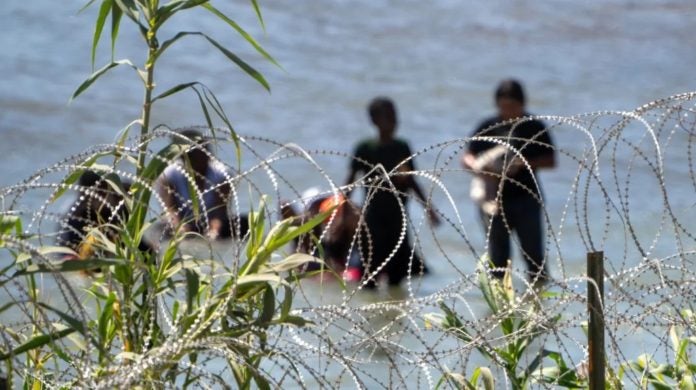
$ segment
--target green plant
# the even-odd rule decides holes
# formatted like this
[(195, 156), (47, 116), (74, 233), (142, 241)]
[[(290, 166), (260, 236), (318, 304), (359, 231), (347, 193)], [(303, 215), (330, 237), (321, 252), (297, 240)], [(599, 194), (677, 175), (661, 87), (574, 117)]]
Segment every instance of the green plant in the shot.
[[(150, 138), (152, 109), (157, 102), (182, 91), (190, 89), (196, 94), (209, 129), (214, 134), (213, 120), (211, 111), (230, 129), (231, 135), (237, 146), (237, 159), (241, 158), (238, 141), (231, 124), (220, 103), (212, 92), (202, 83), (195, 81), (180, 83), (155, 95), (156, 85), (155, 75), (157, 67), (166, 51), (180, 40), (187, 37), (201, 37), (233, 63), (256, 80), (269, 91), (270, 87), (263, 75), (233, 52), (202, 31), (181, 31), (162, 41), (159, 34), (162, 27), (178, 13), (197, 8), (205, 9), (230, 27), (237, 33), (265, 58), (274, 64), (279, 65), (259, 44), (256, 40), (231, 18), (213, 6), (211, 0), (173, 0), (161, 5), (159, 0), (101, 0), (98, 12), (91, 51), (92, 65), (94, 67), (97, 49), (107, 20), (111, 15), (111, 62), (95, 71), (76, 89), (71, 98), (76, 98), (84, 92), (97, 80), (111, 70), (119, 66), (125, 65), (135, 70), (143, 84), (144, 93), (141, 117), (132, 123), (140, 125), (140, 141), (136, 167), (137, 176), (142, 177), (147, 184), (155, 179), (160, 167), (154, 160), (148, 165), (146, 161), (146, 152)], [(146, 59), (142, 66), (136, 66), (130, 59), (114, 60), (115, 48), (124, 14), (137, 29), (145, 45)], [(133, 235), (142, 228), (151, 194), (147, 187), (136, 183), (133, 191), (136, 201), (133, 216), (129, 222), (129, 229)], [(257, 1), (251, 1), (262, 27), (264, 23)], [(97, 0), (90, 0), (82, 9), (89, 8)], [(171, 151), (165, 150), (160, 153), (164, 157), (171, 155)], [(119, 144), (121, 145), (129, 131), (125, 131)]]
[[(66, 248), (39, 245), (23, 232), (21, 219), (8, 212), (0, 214), (0, 249), (12, 260), (0, 272), (0, 287), (13, 284), (23, 298), (0, 307), (0, 313), (16, 308), (26, 327), (1, 326), (3, 341), (0, 353), (10, 383), (21, 380), (25, 388), (39, 389), (47, 385), (62, 387), (135, 387), (160, 388), (165, 384), (185, 388), (204, 378), (218, 386), (229, 387), (230, 380), (215, 370), (202, 370), (213, 355), (222, 355), (238, 388), (272, 387), (262, 368), (264, 358), (277, 358), (269, 340), (281, 327), (310, 325), (308, 321), (292, 313), (293, 286), (303, 275), (295, 271), (314, 258), (304, 255), (283, 255), (283, 247), (298, 236), (305, 234), (327, 217), (329, 211), (301, 224), (290, 218), (271, 224), (264, 197), (249, 217), (249, 233), (244, 253), (223, 263), (212, 256), (190, 256), (180, 250), (181, 243), (192, 234), (177, 230), (171, 239), (163, 243), (156, 254), (141, 247), (147, 232), (160, 216), (150, 217), (153, 184), (168, 164), (194, 146), (172, 143), (148, 159), (148, 143), (168, 132), (152, 133), (151, 114), (155, 102), (189, 88), (196, 93), (210, 131), (214, 131), (210, 110), (229, 126), (224, 110), (208, 88), (197, 82), (181, 83), (155, 95), (155, 70), (165, 51), (183, 37), (199, 36), (268, 89), (268, 84), (261, 74), (224, 46), (202, 32), (181, 31), (160, 43), (159, 31), (173, 15), (195, 7), (205, 9), (231, 27), (268, 60), (275, 62), (246, 31), (206, 0), (173, 0), (161, 5), (159, 0), (102, 0), (99, 7), (92, 48), (93, 65), (104, 26), (111, 15), (112, 58), (123, 15), (135, 25), (146, 44), (147, 56), (142, 68), (127, 60), (112, 61), (92, 74), (72, 95), (75, 99), (111, 69), (124, 64), (136, 70), (144, 85), (142, 116), (134, 122), (140, 125), (140, 138), (134, 148), (125, 146), (127, 130), (117, 144), (81, 158), (53, 193), (50, 200), (55, 201), (69, 189), (79, 189), (104, 206), (112, 196), (121, 200), (107, 220), (100, 220), (83, 233), (89, 250), (82, 254)], [(95, 191), (75, 185), (79, 177), (87, 170), (100, 173), (107, 189)], [(128, 192), (119, 181), (116, 166), (125, 163), (133, 163), (134, 183)], [(83, 289), (73, 283), (73, 272), (89, 274), (89, 284)], [(238, 140), (230, 125), (229, 133), (240, 160)], [(40, 281), (51, 278), (55, 285), (47, 288)], [(263, 25), (257, 1), (251, 3)], [(81, 258), (76, 261), (55, 257), (65, 255)]]
[[(269, 91), (270, 87), (263, 75), (233, 52), (202, 31), (181, 31), (162, 41), (159, 35), (161, 29), (175, 15), (184, 11), (196, 8), (205, 9), (228, 25), (253, 47), (260, 54), (274, 64), (279, 65), (258, 43), (253, 37), (231, 18), (213, 6), (211, 0), (171, 0), (165, 4), (160, 4), (160, 0), (101, 0), (98, 13), (91, 52), (92, 68), (95, 63), (97, 50), (107, 19), (111, 15), (111, 61), (88, 77), (73, 93), (72, 100), (84, 92), (97, 80), (115, 67), (125, 65), (135, 70), (143, 84), (144, 92), (141, 117), (136, 121), (140, 126), (141, 144), (137, 167), (139, 174), (145, 167), (145, 152), (147, 145), (147, 135), (151, 128), (151, 114), (154, 103), (189, 88), (196, 93), (207, 122), (212, 132), (213, 127), (210, 109), (231, 129), (233, 129), (219, 102), (206, 86), (196, 81), (181, 83), (155, 95), (156, 84), (155, 80), (156, 68), (166, 51), (184, 37), (201, 37)], [(130, 59), (114, 60), (114, 53), (123, 15), (133, 23), (140, 33), (147, 51), (145, 63), (140, 67), (136, 66)], [(263, 27), (264, 22), (256, 0), (250, 0)], [(97, 0), (90, 0), (82, 9), (88, 8)]]
[[(247, 245), (246, 260), (240, 268), (235, 269), (213, 260), (182, 255), (178, 249), (185, 235), (176, 236), (163, 250), (162, 258), (156, 262), (136, 258), (119, 242), (127, 236), (119, 235), (113, 241), (94, 230), (98, 237), (93, 243), (97, 257), (80, 261), (44, 262), (47, 251), (15, 252), (15, 263), (3, 270), (4, 275), (11, 267), (17, 269), (2, 284), (24, 278), (30, 287), (33, 329), (27, 333), (11, 332), (19, 345), (0, 355), (9, 365), (8, 372), (12, 374), (12, 360), (26, 354), (26, 365), (35, 375), (24, 382), (29, 386), (38, 386), (54, 377), (56, 371), (47, 364), (58, 366), (63, 362), (71, 366), (89, 364), (91, 376), (74, 379), (70, 386), (109, 385), (158, 387), (159, 382), (181, 383), (185, 388), (201, 377), (194, 368), (200, 352), (212, 349), (227, 350), (230, 369), (239, 388), (249, 388), (253, 383), (260, 388), (271, 387), (259, 368), (262, 358), (273, 355), (274, 351), (266, 345), (268, 328), (283, 326), (305, 326), (309, 322), (291, 313), (294, 281), (304, 276), (293, 271), (316, 258), (295, 253), (280, 261), (271, 261), (271, 256), (296, 237), (309, 231), (328, 214), (323, 214), (298, 227), (292, 219), (281, 221), (266, 233), (263, 203), (250, 217), (251, 236)], [(79, 304), (94, 311), (57, 307), (45, 301), (37, 288), (36, 277), (42, 274), (52, 275), (62, 280), (67, 272), (94, 270), (97, 266), (100, 270), (87, 290), (89, 298)], [(9, 243), (21, 241), (13, 231), (19, 228), (18, 220), (4, 217), (2, 221), (2, 248), (15, 248)], [(164, 307), (165, 318), (157, 318), (157, 311)], [(49, 324), (42, 321), (50, 317), (58, 318)], [(69, 336), (70, 342), (63, 344), (58, 341)], [(222, 384), (226, 383), (223, 378), (214, 378)], [(16, 303), (8, 303), (3, 310)]]
[[(536, 339), (544, 334), (548, 328), (559, 320), (560, 315), (546, 320), (541, 314), (543, 309), (538, 299), (525, 302), (517, 299), (512, 283), (511, 273), (509, 267), (501, 281), (488, 275), (483, 260), (479, 265), (479, 288), (487, 305), (491, 311), (491, 322), (499, 324), (497, 328), (502, 335), (503, 345), (494, 345), (470, 330), (458, 314), (443, 302), (439, 303), (442, 313), (426, 314), (426, 325), (439, 327), (468, 343), (472, 343), (479, 353), (494, 365), (502, 369), (510, 386), (514, 389), (526, 389), (530, 383), (547, 383), (568, 388), (581, 388), (585, 386), (585, 382), (573, 368), (567, 366), (563, 358), (559, 353), (543, 349), (536, 353), (533, 360), (525, 367), (521, 367), (522, 361), (530, 355), (529, 348)], [(490, 388), (489, 384), (492, 379), (489, 368), (480, 367), (475, 370), (470, 381), (460, 374), (447, 373), (441, 380), (440, 384), (447, 382), (458, 387), (468, 389), (476, 389), (480, 378), (485, 389)], [(556, 364), (540, 367), (545, 359)]]
[[(685, 331), (684, 326), (672, 325), (669, 331), (670, 338), (674, 352), (674, 361), (669, 363), (658, 363), (651, 355), (643, 354), (635, 360), (623, 364), (619, 370), (619, 375), (623, 376), (624, 371), (632, 371), (640, 375), (640, 385), (646, 389), (648, 385), (657, 390), (661, 390), (678, 388), (683, 390), (696, 388), (695, 384), (696, 364), (692, 362), (689, 353), (689, 348), (696, 344), (696, 336), (689, 336)], [(690, 331), (696, 324), (696, 315), (690, 310), (683, 310), (681, 314)]]

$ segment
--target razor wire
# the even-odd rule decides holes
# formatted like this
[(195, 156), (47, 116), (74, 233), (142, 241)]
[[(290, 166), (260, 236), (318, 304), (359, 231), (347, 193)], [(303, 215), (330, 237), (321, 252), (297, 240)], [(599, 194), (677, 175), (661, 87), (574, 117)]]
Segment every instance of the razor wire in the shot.
[[(347, 151), (314, 149), (256, 136), (238, 135), (227, 129), (198, 128), (212, 148), (198, 147), (225, 172), (224, 182), (209, 186), (207, 193), (226, 185), (231, 189), (225, 208), (233, 238), (212, 244), (202, 239), (191, 239), (179, 249), (211, 258), (233, 272), (243, 266), (248, 237), (241, 234), (241, 217), (255, 208), (264, 195), (268, 228), (282, 219), (284, 206), (303, 214), (314, 199), (350, 194), (359, 219), (347, 242), (348, 253), (333, 272), (325, 272), (294, 285), (292, 313), (310, 321), (309, 325), (274, 328), (264, 346), (234, 338), (197, 339), (172, 317), (172, 302), (186, 297), (153, 300), (167, 333), (166, 343), (155, 351), (140, 351), (133, 361), (124, 359), (96, 374), (91, 346), (81, 351), (65, 339), (55, 341), (72, 354), (71, 364), (56, 370), (53, 376), (37, 378), (51, 388), (74, 384), (84, 387), (106, 388), (134, 385), (152, 367), (174, 363), (193, 368), (200, 376), (200, 387), (229, 386), (232, 371), (224, 362), (241, 359), (236, 351), (269, 348), (274, 352), (260, 367), (258, 372), (277, 388), (435, 388), (445, 375), (470, 377), (476, 368), (489, 367), (499, 386), (508, 386), (500, 355), (494, 352), (534, 332), (533, 343), (516, 368), (522, 374), (542, 351), (557, 351), (579, 376), (587, 363), (587, 280), (584, 261), (586, 253), (601, 250), (606, 256), (604, 315), (607, 333), (606, 366), (616, 371), (643, 355), (662, 363), (674, 360), (675, 348), (671, 334), (678, 328), (685, 339), (696, 336), (693, 304), (696, 300), (696, 181), (694, 151), (696, 128), (696, 93), (685, 93), (649, 103), (632, 111), (606, 111), (570, 116), (538, 116), (556, 141), (557, 169), (539, 174), (538, 188), (525, 188), (541, 204), (545, 229), (545, 260), (551, 276), (543, 286), (529, 283), (513, 231), (512, 287), (516, 293), (512, 303), (495, 312), (488, 307), (481, 290), (481, 277), (489, 271), (478, 266), (490, 243), (467, 194), (473, 172), (462, 167), (459, 159), (473, 140), (493, 141), (524, 161), (509, 137), (464, 137), (428, 146), (412, 154), (421, 169), (388, 171), (379, 165), (353, 183), (340, 182), (352, 156)], [(132, 161), (143, 141), (134, 136), (118, 144), (97, 145), (43, 169), (18, 184), (0, 189), (3, 216), (20, 215), (25, 229), (19, 237), (3, 237), (6, 247), (40, 265), (56, 262), (55, 254), (45, 251), (67, 227), (66, 214), (84, 202), (106, 202), (104, 193), (65, 179), (87, 168), (153, 190), (146, 220), (152, 222), (147, 238), (161, 247), (170, 239), (171, 220), (157, 183), (135, 175)], [(378, 191), (395, 193), (395, 199), (410, 198), (408, 207), (399, 199), (402, 222), (397, 247), (411, 238), (409, 273), (399, 288), (386, 288), (381, 280), (373, 290), (366, 286), (381, 277), (398, 248), (383, 260), (373, 257), (374, 237), (366, 227), (365, 212)], [(3, 301), (14, 305), (3, 309), (0, 345), (5, 352), (17, 347), (14, 330), (34, 328), (36, 333), (50, 334), (61, 319), (47, 311), (32, 320), (32, 287), (4, 276)], [(86, 323), (94, 318), (94, 310), (86, 304), (84, 291), (90, 277), (55, 273), (43, 274), (37, 299), (58, 304)], [(192, 190), (203, 179), (190, 174), (179, 158), (163, 159), (156, 149), (182, 137), (178, 130), (161, 126), (148, 135), (148, 160), (158, 160), (183, 174)], [(316, 256), (322, 255), (322, 241), (331, 236), (339, 215), (334, 210), (305, 249)], [(426, 202), (400, 192), (394, 183), (404, 177), (414, 178), (426, 189)], [(371, 266), (359, 281), (342, 283), (340, 273), (350, 266), (350, 255)], [(177, 199), (183, 207), (201, 207), (202, 225), (208, 226), (205, 193), (197, 190), (193, 197)], [(621, 385), (635, 389), (645, 384), (646, 372), (624, 369)], [(443, 304), (457, 314), (467, 337), (443, 326)], [(194, 343), (200, 357), (195, 361), (170, 361), (177, 351)], [(510, 335), (499, 330), (511, 319), (525, 319), (532, 325)], [(110, 224), (118, 225), (126, 200), (110, 206)], [(32, 375), (23, 359), (11, 358), (14, 372)], [(427, 224), (427, 210), (433, 210), (443, 222), (438, 228)], [(521, 185), (501, 172), (496, 177), (501, 187)], [(420, 255), (431, 270), (428, 275), (414, 260)], [(74, 197), (69, 209), (60, 207), (60, 198)], [(529, 386), (554, 388), (557, 384), (535, 381)], [(309, 186), (320, 186), (311, 197), (302, 195)], [(10, 266), (12, 260), (4, 253), (2, 267)], [(548, 359), (537, 365), (541, 369), (552, 366)], [(287, 246), (280, 254), (290, 255), (295, 249)], [(161, 387), (178, 387), (179, 383), (161, 383)], [(522, 169), (532, 170), (526, 161)]]

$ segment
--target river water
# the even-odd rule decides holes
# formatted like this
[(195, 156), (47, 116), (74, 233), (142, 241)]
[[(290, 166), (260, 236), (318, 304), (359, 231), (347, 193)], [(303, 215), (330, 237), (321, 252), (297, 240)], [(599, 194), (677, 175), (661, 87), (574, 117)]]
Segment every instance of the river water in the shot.
[[(200, 81), (213, 90), (239, 133), (295, 143), (305, 148), (350, 153), (353, 143), (373, 133), (364, 108), (374, 95), (389, 95), (398, 104), (401, 136), (409, 140), (414, 151), (434, 144), (467, 136), (482, 117), (492, 113), (492, 90), (502, 77), (521, 78), (527, 88), (530, 112), (542, 115), (569, 115), (602, 110), (631, 110), (654, 99), (696, 89), (694, 34), (696, 3), (692, 0), (523, 1), (389, 0), (275, 0), (261, 2), (266, 28), (263, 32), (249, 3), (219, 5), (257, 38), (282, 66), (282, 70), (263, 60), (228, 27), (207, 13), (193, 12), (175, 19), (163, 37), (177, 30), (204, 30), (262, 71), (272, 86), (269, 94), (204, 41), (193, 37), (172, 48), (162, 59), (157, 75), (159, 91), (179, 82)], [(12, 185), (43, 167), (95, 144), (113, 142), (117, 132), (140, 114), (141, 87), (131, 69), (115, 69), (69, 105), (70, 94), (90, 72), (90, 49), (96, 8), (77, 14), (80, 5), (46, 0), (8, 1), (0, 9), (0, 154), (3, 158), (0, 186)], [(473, 268), (476, 256), (465, 249), (455, 230), (444, 227), (438, 231), (438, 243), (428, 234), (423, 235), (423, 252), (438, 254), (428, 259), (434, 274), (424, 279), (417, 295), (431, 294)], [(630, 205), (636, 209), (634, 223), (649, 242), (655, 236), (654, 220), (662, 215), (663, 202), (644, 190), (655, 182), (653, 173), (635, 167), (631, 187), (638, 187)], [(551, 224), (561, 222), (578, 163), (561, 155), (558, 169), (542, 174)], [(205, 124), (195, 94), (185, 92), (155, 105), (154, 122), (176, 127)], [(477, 252), (483, 249), (483, 236), (468, 196), (468, 175), (461, 174), (444, 178)], [(680, 149), (663, 157), (676, 186), (670, 188), (677, 212), (693, 213), (693, 187), (679, 178), (688, 174), (685, 153)], [(578, 227), (563, 230), (563, 264), (552, 267), (553, 275), (566, 278), (582, 274), (585, 250)], [(124, 23), (115, 58), (130, 58), (139, 65), (144, 50), (137, 35)], [(559, 148), (578, 155), (588, 145), (577, 132), (559, 131), (553, 134)], [(333, 180), (342, 184), (348, 162), (342, 156), (320, 160)], [(287, 176), (300, 190), (319, 182), (301, 170), (288, 170)], [(427, 152), (416, 160), (420, 169), (432, 168), (438, 156)], [(109, 43), (104, 41), (97, 54), (97, 68), (109, 60)], [(439, 253), (453, 253), (454, 265), (440, 259)], [(446, 208), (445, 196), (435, 194), (435, 204)], [(657, 244), (655, 257), (674, 253), (673, 245), (660, 254)], [(626, 256), (612, 266), (620, 268)], [(42, 201), (28, 197), (31, 205)], [(605, 243), (615, 238), (609, 231)]]

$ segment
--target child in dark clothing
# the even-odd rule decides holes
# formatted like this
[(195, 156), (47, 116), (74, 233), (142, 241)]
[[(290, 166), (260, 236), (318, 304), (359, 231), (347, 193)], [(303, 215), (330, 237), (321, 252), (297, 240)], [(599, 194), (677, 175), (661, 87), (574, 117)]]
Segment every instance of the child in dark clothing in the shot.
[[(128, 183), (123, 182), (115, 173), (101, 173), (91, 170), (85, 170), (80, 176), (77, 183), (80, 189), (80, 195), (71, 207), (69, 211), (59, 223), (60, 232), (57, 238), (57, 244), (72, 249), (77, 255), (66, 256), (64, 260), (83, 260), (95, 257), (109, 256), (104, 251), (104, 246), (101, 237), (114, 242), (119, 240), (119, 229), (125, 225), (129, 217), (129, 213), (124, 195), (127, 194)], [(155, 254), (155, 248), (143, 237), (138, 244), (138, 250), (149, 259)], [(99, 272), (99, 268), (92, 271)]]
[[(412, 272), (422, 272), (424, 267), (422, 260), (412, 249), (405, 229), (404, 218), (409, 192), (413, 191), (422, 202), (427, 203), (425, 195), (413, 176), (404, 173), (415, 170), (410, 148), (407, 142), (394, 137), (397, 126), (397, 113), (393, 103), (389, 98), (377, 97), (369, 104), (369, 114), (372, 122), (378, 130), (378, 137), (364, 140), (359, 143), (355, 150), (346, 184), (351, 184), (359, 173), (369, 174), (370, 187), (366, 187), (365, 202), (365, 214), (366, 230), (361, 243), (364, 274), (367, 278), (374, 272), (379, 270), (378, 274), (386, 274), (390, 285), (397, 285), (408, 275), (410, 262)], [(428, 209), (430, 221), (435, 225), (439, 223), (439, 219), (432, 209)], [(379, 165), (383, 166), (384, 170), (390, 174), (389, 181), (384, 180), (380, 170), (372, 170)], [(373, 277), (366, 285), (374, 288), (376, 281)]]
[(122, 196), (111, 188), (110, 182), (120, 186), (120, 180), (114, 175), (107, 177), (90, 170), (86, 170), (81, 175), (77, 183), (81, 189), (81, 197), (75, 201), (70, 211), (61, 223), (62, 230), (57, 240), (58, 244), (71, 248), (82, 257), (90, 257), (93, 250), (90, 237), (88, 234), (90, 229), (102, 226), (107, 237), (111, 239), (116, 235), (113, 227), (124, 222), (127, 217), (127, 211)]

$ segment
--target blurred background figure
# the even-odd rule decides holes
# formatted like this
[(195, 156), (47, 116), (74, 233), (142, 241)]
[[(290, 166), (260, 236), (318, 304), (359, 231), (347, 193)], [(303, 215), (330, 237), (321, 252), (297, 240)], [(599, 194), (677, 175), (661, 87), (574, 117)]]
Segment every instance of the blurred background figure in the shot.
[[(158, 180), (157, 185), (157, 190), (164, 202), (169, 220), (169, 228), (173, 230), (180, 229), (185, 232), (195, 232), (212, 239), (230, 238), (235, 232), (234, 237), (243, 237), (248, 229), (248, 221), (245, 215), (231, 219), (227, 206), (229, 202), (231, 189), (229, 181), (231, 177), (223, 164), (213, 158), (210, 141), (197, 130), (189, 129), (180, 132), (181, 137), (177, 137), (174, 143), (184, 143), (188, 145), (188, 149), (182, 154), (180, 159), (166, 168)], [(236, 232), (236, 225), (240, 224), (240, 231)]]
[[(471, 141), (461, 163), (476, 175), (472, 182), (472, 198), (479, 204), (481, 221), (487, 230), (488, 244), (488, 254), (492, 263), (497, 269), (492, 273), (498, 277), (502, 277), (510, 257), (510, 233), (515, 232), (532, 279), (542, 281), (549, 277), (544, 257), (544, 239), (541, 203), (543, 194), (537, 188), (540, 184), (536, 170), (556, 167), (556, 162), (552, 139), (542, 121), (521, 118), (531, 115), (525, 110), (526, 99), (522, 84), (516, 80), (509, 79), (501, 82), (496, 89), (494, 97), (497, 114), (482, 121), (470, 136), (494, 137), (505, 144), (481, 140)], [(515, 154), (511, 148), (521, 153), (524, 162)], [(531, 169), (524, 166), (525, 161)]]
[[(366, 276), (381, 268), (379, 275), (386, 274), (389, 285), (398, 285), (409, 274), (409, 263), (411, 272), (417, 274), (425, 272), (425, 266), (419, 254), (412, 250), (408, 233), (404, 234), (404, 216), (411, 191), (426, 205), (431, 223), (436, 226), (440, 221), (434, 211), (428, 207), (426, 198), (421, 188), (412, 175), (406, 173), (415, 170), (411, 149), (406, 141), (395, 137), (398, 122), (396, 107), (389, 98), (377, 97), (371, 101), (368, 108), (369, 116), (378, 133), (376, 137), (360, 141), (354, 151), (346, 184), (351, 184), (359, 174), (369, 174), (370, 184), (378, 187), (365, 187), (365, 218), (367, 233), (361, 243), (363, 268)], [(390, 174), (391, 186), (387, 181), (382, 181), (383, 173), (372, 169), (380, 165)], [(374, 288), (376, 282), (374, 278), (367, 285)], [(393, 251), (393, 257), (389, 258)]]
[[(361, 274), (360, 259), (356, 244), (352, 251), (353, 240), (359, 228), (360, 210), (342, 194), (322, 193), (317, 188), (312, 188), (303, 193), (304, 210), (299, 212), (289, 204), (282, 205), (282, 218), (300, 217), (297, 223), (303, 223), (313, 218), (319, 214), (331, 212), (322, 222), (313, 229), (310, 235), (305, 234), (295, 242), (297, 252), (310, 254), (324, 260), (326, 266), (338, 273), (343, 272), (344, 278), (348, 281), (359, 281)], [(318, 262), (307, 267), (308, 271), (318, 270), (321, 266)], [(318, 246), (316, 239), (321, 239)]]
[[(106, 247), (105, 240), (115, 243), (119, 240), (122, 230), (129, 218), (129, 212), (126, 200), (130, 183), (121, 179), (116, 173), (102, 173), (91, 170), (85, 170), (78, 179), (79, 195), (72, 205), (59, 225), (60, 232), (57, 238), (57, 245), (67, 247), (76, 252), (76, 256), (67, 256), (65, 260), (76, 259), (85, 260), (103, 255)], [(143, 237), (138, 244), (138, 250), (146, 259), (155, 254), (156, 245)]]
[(99, 229), (109, 240), (114, 241), (117, 234), (116, 227), (126, 222), (128, 214), (123, 195), (125, 191), (118, 176), (114, 174), (102, 175), (92, 170), (85, 170), (80, 176), (77, 182), (79, 189), (79, 195), (66, 214), (64, 218), (60, 223), (60, 232), (57, 239), (57, 244), (74, 250), (81, 259), (92, 257), (95, 253), (98, 237), (91, 233), (91, 229)]

